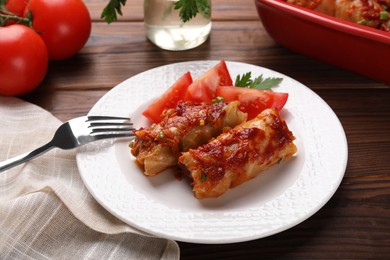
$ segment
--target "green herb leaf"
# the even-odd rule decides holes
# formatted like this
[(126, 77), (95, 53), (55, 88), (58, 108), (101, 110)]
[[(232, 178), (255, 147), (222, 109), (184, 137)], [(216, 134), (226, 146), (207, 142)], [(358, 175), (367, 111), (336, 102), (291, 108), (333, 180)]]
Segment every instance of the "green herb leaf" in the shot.
[(243, 74), (241, 78), (240, 75), (237, 75), (235, 82), (235, 86), (240, 87), (248, 87), (251, 83), (252, 82), (251, 77), (251, 72), (250, 72)]
[(366, 25), (367, 24), (367, 20), (363, 19), (361, 21), (360, 19), (357, 23), (361, 25)]
[(212, 104), (215, 104), (220, 102), (224, 102), (224, 98), (220, 96), (215, 97), (217, 98), (212, 99)]
[(210, 17), (211, 15), (211, 9), (210, 2), (207, 0), (196, 0), (196, 1), (198, 8), (199, 12), (206, 17)]
[(256, 89), (261, 90), (269, 90), (274, 87), (278, 85), (283, 79), (281, 78), (263, 78), (263, 74), (259, 76), (254, 79), (251, 78), (251, 72), (249, 72), (242, 75), (243, 76), (237, 75), (235, 82), (235, 86), (240, 87)]
[(108, 4), (105, 7), (102, 12), (101, 17), (103, 19), (109, 24), (117, 20), (117, 14), (121, 15), (122, 17), (122, 12), (121, 8), (124, 6), (125, 6), (127, 0), (110, 0)]
[(380, 20), (386, 20), (390, 17), (388, 17), (388, 12), (386, 11), (381, 11), (380, 14)]
[(181, 19), (184, 23), (187, 22), (193, 18), (199, 13), (200, 13), (207, 17), (210, 17), (211, 13), (211, 7), (208, 1), (206, 0), (180, 0), (176, 2), (175, 3), (175, 9), (180, 9), (179, 15)]
[(207, 177), (207, 176), (203, 171), (201, 174), (201, 182), (202, 182), (206, 181)]
[(259, 77), (255, 78), (255, 79), (248, 88), (252, 88), (260, 90), (269, 90), (274, 87), (278, 85), (283, 79), (281, 78), (266, 78), (264, 79), (261, 74)]
[[(180, 9), (179, 15), (181, 20), (184, 22), (187, 22), (193, 18), (199, 13), (200, 13), (206, 17), (211, 17), (211, 8), (209, 0), (180, 0), (175, 3), (175, 9)], [(126, 5), (127, 0), (109, 0), (109, 3), (106, 5), (101, 14), (101, 19), (103, 19), (109, 24), (117, 20), (117, 14), (122, 15), (122, 10), (120, 9)], [(1, 1), (7, 1), (5, 0), (0, 0)]]
[(160, 139), (164, 138), (165, 135), (163, 131), (159, 131), (158, 135)]

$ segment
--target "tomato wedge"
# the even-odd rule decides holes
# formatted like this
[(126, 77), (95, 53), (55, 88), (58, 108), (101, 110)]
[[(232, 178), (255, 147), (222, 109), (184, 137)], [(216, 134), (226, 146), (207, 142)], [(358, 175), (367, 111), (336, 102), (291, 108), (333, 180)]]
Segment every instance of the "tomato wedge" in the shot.
[(197, 79), (189, 86), (186, 94), (183, 101), (191, 101), (195, 103), (199, 103), (204, 102), (211, 103), (213, 99), (217, 97), (216, 91), (219, 86), (229, 86), (233, 85), (231, 77), (225, 62), (223, 59), (217, 65), (205, 72), (202, 76)]
[(286, 103), (288, 98), (288, 93), (275, 92), (268, 90), (262, 90), (243, 88), (231, 86), (219, 86), (216, 92), (218, 96), (222, 97), (227, 102), (236, 100), (240, 101), (239, 109), (244, 112), (248, 113), (248, 119), (252, 119), (265, 109), (270, 108), (275, 108), (280, 111)]
[(165, 109), (172, 108), (176, 107), (177, 103), (184, 98), (186, 92), (188, 88), (193, 81), (189, 71), (182, 76), (162, 95), (153, 101), (151, 105), (150, 105), (144, 110), (142, 114), (154, 123), (159, 123), (162, 119), (162, 113)]

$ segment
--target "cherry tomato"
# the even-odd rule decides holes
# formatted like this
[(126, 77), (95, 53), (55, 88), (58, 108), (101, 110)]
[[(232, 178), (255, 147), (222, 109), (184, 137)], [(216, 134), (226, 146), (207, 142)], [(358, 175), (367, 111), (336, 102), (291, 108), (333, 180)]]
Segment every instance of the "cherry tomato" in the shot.
[(61, 60), (69, 58), (78, 52), (85, 44), (90, 36), (91, 28), (91, 19), (87, 8), (81, 0), (30, 0), (25, 14), (26, 16), (28, 11), (32, 17), (32, 26), (40, 35), (46, 44), (50, 60)]
[(248, 119), (251, 119), (255, 117), (266, 108), (275, 108), (280, 111), (286, 103), (288, 98), (288, 93), (275, 92), (268, 90), (262, 90), (243, 88), (231, 86), (219, 86), (217, 89), (217, 95), (223, 98), (226, 102), (234, 101), (236, 100), (240, 101), (239, 109), (244, 112), (248, 113)]
[[(14, 15), (19, 17), (23, 17), (24, 11), (26, 7), (28, 0), (7, 0), (7, 1), (4, 6), (6, 10)], [(17, 23), (17, 21), (11, 19), (6, 21), (5, 25), (9, 25)]]
[(0, 95), (4, 95), (11, 96), (23, 94), (31, 91), (41, 83), (46, 74), (48, 66), (48, 55), (46, 47), (43, 41), (37, 33), (30, 28), (23, 25), (16, 24), (4, 27), (0, 27)]
[(194, 81), (188, 88), (188, 90), (184, 98), (184, 101), (191, 101), (195, 103), (205, 102), (210, 103), (217, 96), (216, 91), (217, 87), (221, 85), (226, 86), (231, 86), (233, 85), (231, 77), (226, 65), (225, 61), (222, 61), (207, 71), (199, 78)]
[(169, 89), (165, 91), (163, 95), (154, 100), (142, 114), (153, 122), (157, 123), (161, 121), (162, 112), (166, 109), (175, 107), (179, 101), (183, 99), (188, 87), (192, 82), (192, 78), (190, 72), (187, 72), (176, 81)]

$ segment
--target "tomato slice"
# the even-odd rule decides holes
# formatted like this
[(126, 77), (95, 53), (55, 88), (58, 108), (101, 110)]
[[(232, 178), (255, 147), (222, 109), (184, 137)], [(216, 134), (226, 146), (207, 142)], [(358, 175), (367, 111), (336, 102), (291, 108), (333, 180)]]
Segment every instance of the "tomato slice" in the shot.
[(176, 107), (177, 103), (184, 98), (186, 92), (188, 88), (193, 81), (189, 71), (182, 76), (168, 89), (159, 97), (153, 101), (151, 105), (150, 105), (144, 110), (142, 114), (150, 120), (155, 123), (161, 122), (162, 118), (162, 113), (165, 109), (172, 108)]
[(197, 79), (189, 86), (186, 94), (183, 101), (191, 101), (195, 103), (199, 103), (204, 102), (211, 103), (214, 98), (217, 97), (216, 91), (219, 86), (229, 86), (233, 85), (231, 77), (225, 62), (223, 59), (217, 65), (205, 72), (202, 76)]
[(280, 111), (286, 103), (288, 98), (288, 93), (275, 92), (268, 90), (262, 90), (243, 88), (231, 86), (219, 86), (216, 91), (217, 95), (223, 97), (226, 102), (228, 102), (236, 100), (240, 101), (239, 109), (244, 112), (248, 113), (248, 119), (252, 119), (265, 109), (270, 108), (275, 108)]

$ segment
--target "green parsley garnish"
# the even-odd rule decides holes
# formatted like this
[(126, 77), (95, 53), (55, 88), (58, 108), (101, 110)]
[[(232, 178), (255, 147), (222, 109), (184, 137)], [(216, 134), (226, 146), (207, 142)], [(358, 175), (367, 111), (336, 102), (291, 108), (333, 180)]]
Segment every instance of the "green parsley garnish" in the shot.
[(235, 86), (242, 87), (248, 87), (251, 83), (252, 82), (251, 77), (251, 72), (250, 72), (243, 74), (241, 78), (239, 74), (238, 76), (237, 74), (235, 82)]
[(267, 78), (263, 78), (263, 74), (253, 79), (252, 78), (251, 72), (247, 72), (241, 76), (237, 75), (235, 82), (235, 86), (240, 87), (256, 89), (261, 90), (269, 90), (274, 87), (278, 85), (283, 79), (281, 78), (275, 78), (271, 77)]
[(381, 11), (380, 14), (380, 20), (387, 20), (388, 18), (388, 12), (386, 11)]
[(187, 22), (193, 18), (199, 13), (200, 13), (206, 17), (210, 17), (211, 13), (211, 7), (208, 0), (180, 0), (176, 2), (175, 3), (175, 9), (180, 9), (180, 11), (179, 15), (181, 19), (183, 22)]
[(202, 182), (206, 181), (207, 177), (207, 176), (203, 171), (201, 174), (201, 182)]
[(103, 19), (109, 24), (117, 20), (117, 14), (121, 15), (122, 17), (122, 12), (121, 8), (125, 6), (127, 0), (109, 0), (109, 3), (106, 5), (101, 14), (101, 19)]
[[(211, 17), (211, 8), (210, 4), (208, 0), (180, 0), (174, 3), (174, 8), (180, 10), (179, 14), (180, 18), (183, 22), (187, 22), (193, 18), (199, 13), (207, 17)], [(127, 0), (109, 0), (109, 3), (106, 5), (101, 14), (101, 18), (104, 19), (107, 23), (111, 23), (117, 20), (117, 16), (118, 14), (122, 16), (122, 9), (126, 4)]]
[(164, 138), (164, 136), (165, 136), (163, 131), (159, 131), (158, 135), (160, 139), (161, 137), (161, 139)]
[(360, 19), (357, 23), (361, 25), (366, 25), (367, 24), (367, 20), (363, 19), (361, 21)]
[(217, 98), (212, 99), (212, 104), (219, 103), (220, 102), (224, 102), (224, 98), (220, 96), (215, 97)]

